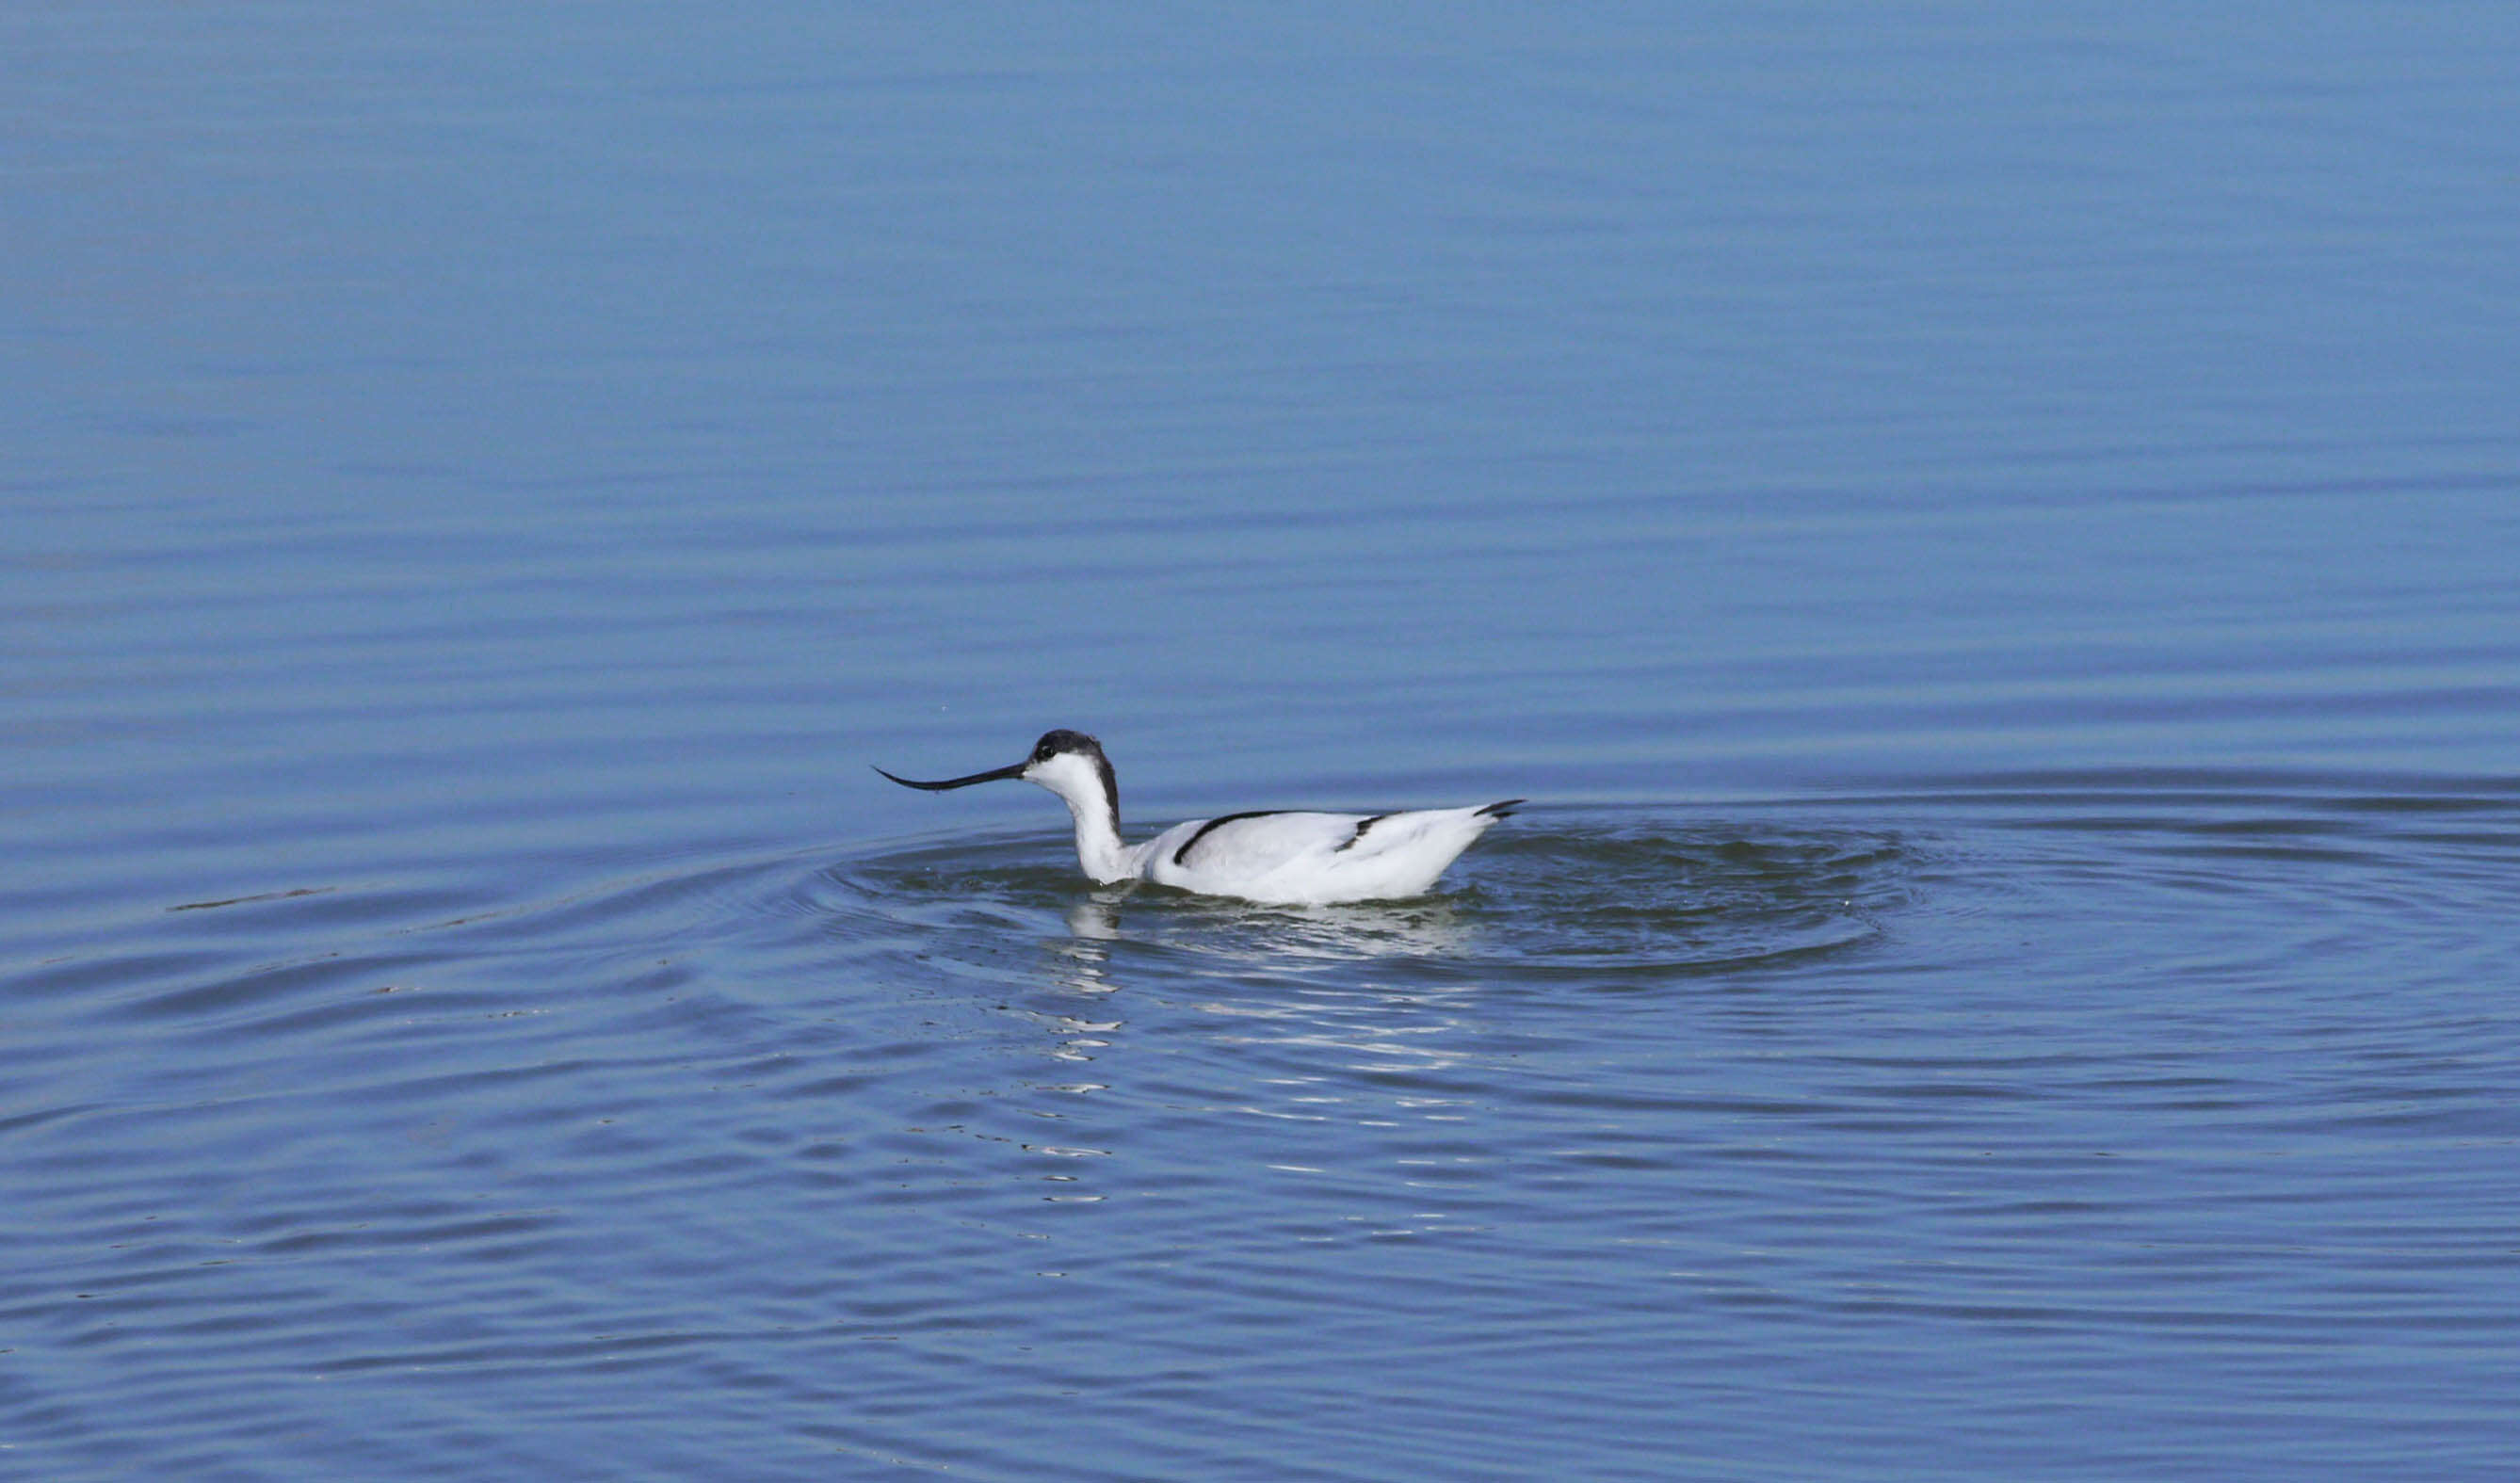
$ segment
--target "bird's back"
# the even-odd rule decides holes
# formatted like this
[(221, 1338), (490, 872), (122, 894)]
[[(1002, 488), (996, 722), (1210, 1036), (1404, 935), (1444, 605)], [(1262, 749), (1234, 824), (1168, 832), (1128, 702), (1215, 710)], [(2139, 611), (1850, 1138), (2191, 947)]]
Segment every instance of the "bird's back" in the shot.
[(1290, 812), (1233, 815), (1176, 825), (1148, 843), (1142, 869), (1147, 879), (1186, 889), (1274, 903), (1317, 904), (1401, 898), (1424, 894), (1445, 869), (1503, 814), (1504, 804), (1371, 815)]

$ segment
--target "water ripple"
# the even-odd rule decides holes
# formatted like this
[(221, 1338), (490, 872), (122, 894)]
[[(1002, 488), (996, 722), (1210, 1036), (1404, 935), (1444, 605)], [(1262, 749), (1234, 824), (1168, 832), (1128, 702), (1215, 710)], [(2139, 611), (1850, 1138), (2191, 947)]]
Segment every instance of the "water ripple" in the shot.
[(1448, 876), (1445, 889), (1420, 900), (1317, 908), (1258, 906), (1149, 887), (1093, 888), (1066, 862), (1064, 836), (1032, 834), (918, 845), (832, 866), (802, 898), (854, 932), (914, 933), (934, 952), (935, 936), (1063, 929), (1079, 942), (1120, 943), (1160, 960), (1301, 974), (1309, 965), (1408, 964), (1421, 978), (1574, 978), (1621, 986), (1804, 961), (1872, 941), (1905, 901), (1915, 854), (1900, 832), (1697, 820), (1649, 811), (1534, 810), (1483, 840)]
[[(1755, 1381), (1886, 1387), (1939, 1425), (1961, 1425), (1989, 1343), (2144, 1409), (2170, 1404), (2118, 1372), (2113, 1356), (2205, 1344), (2272, 1396), (2386, 1334), (2472, 1429), (2512, 1328), (2485, 1298), (2509, 1277), (2508, 1080), (2520, 1039), (2498, 990), (2520, 814), (2509, 789), (2263, 776), (1958, 780), (1918, 788), (1678, 807), (1535, 809), (1482, 842), (1435, 896), (1356, 908), (1275, 909), (1081, 880), (1056, 831), (702, 854), (535, 899), (450, 904), (387, 890), (363, 932), (350, 890), (158, 916), (156, 935), (22, 972), (0, 1150), (45, 1258), (0, 1275), (0, 1314), (22, 1364), (12, 1434), (112, 1459), (94, 1397), (151, 1417), (138, 1457), (198, 1461), (285, 1434), (326, 1437), (325, 1457), (567, 1470), (565, 1458), (464, 1436), (442, 1409), (394, 1400), (495, 1384), (585, 1417), (608, 1413), (623, 1378), (706, 1386), (670, 1445), (742, 1452), (767, 1409), (819, 1446), (1016, 1477), (1025, 1460), (947, 1422), (995, 1397), (1093, 1392), (1164, 1427), (1227, 1395), (1261, 1395), (1234, 1436), (1264, 1450), (1295, 1412), (1372, 1437), (1396, 1372), (1489, 1396), (1544, 1354), (1567, 1376), (1560, 1417), (1632, 1416), (1658, 1391), (1636, 1357), (1688, 1353)], [(354, 1446), (330, 1419), (346, 1398), (384, 1413)]]

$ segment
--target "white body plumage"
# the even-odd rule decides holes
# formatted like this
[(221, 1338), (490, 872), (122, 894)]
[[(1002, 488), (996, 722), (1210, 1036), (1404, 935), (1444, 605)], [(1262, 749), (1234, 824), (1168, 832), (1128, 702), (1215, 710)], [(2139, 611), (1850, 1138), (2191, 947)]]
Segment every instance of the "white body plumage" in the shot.
[(1096, 738), (1060, 729), (1044, 735), (1024, 763), (942, 782), (917, 782), (877, 770), (902, 786), (937, 791), (1002, 779), (1021, 779), (1045, 787), (1066, 801), (1074, 821), (1078, 858), (1086, 876), (1102, 884), (1141, 878), (1195, 892), (1279, 904), (1324, 904), (1395, 899), (1424, 894), (1449, 865), (1520, 799), (1485, 805), (1367, 815), (1271, 811), (1185, 821), (1135, 846), (1121, 840), (1115, 776)]

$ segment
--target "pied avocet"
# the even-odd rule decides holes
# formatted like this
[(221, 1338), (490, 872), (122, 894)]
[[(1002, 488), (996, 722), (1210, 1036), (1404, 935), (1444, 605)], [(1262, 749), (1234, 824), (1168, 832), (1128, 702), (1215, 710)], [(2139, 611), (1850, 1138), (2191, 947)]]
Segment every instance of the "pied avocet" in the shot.
[(1078, 858), (1087, 876), (1105, 884), (1141, 878), (1187, 890), (1275, 904), (1324, 904), (1403, 898), (1423, 894), (1458, 856), (1522, 799), (1464, 807), (1361, 815), (1298, 811), (1256, 811), (1179, 823), (1137, 846), (1122, 843), (1114, 771), (1096, 738), (1063, 728), (1043, 734), (1027, 759), (1010, 766), (944, 781), (917, 781), (875, 770), (906, 787), (936, 791), (1017, 778), (1044, 786), (1066, 802), (1074, 821)]

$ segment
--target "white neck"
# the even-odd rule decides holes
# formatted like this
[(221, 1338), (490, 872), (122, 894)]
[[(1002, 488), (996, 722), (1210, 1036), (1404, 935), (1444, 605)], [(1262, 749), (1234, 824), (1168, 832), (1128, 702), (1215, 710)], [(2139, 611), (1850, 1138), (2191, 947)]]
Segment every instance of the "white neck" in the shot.
[(1098, 757), (1068, 751), (1026, 767), (1024, 778), (1058, 794), (1067, 805), (1074, 821), (1079, 861), (1084, 872), (1099, 883), (1109, 883), (1135, 877), (1136, 858), (1120, 839), (1113, 788), (1107, 782), (1107, 765)]
[(1134, 876), (1132, 855), (1119, 837), (1110, 806), (1099, 797), (1065, 797), (1075, 824), (1077, 853), (1083, 872), (1099, 883), (1110, 883)]

